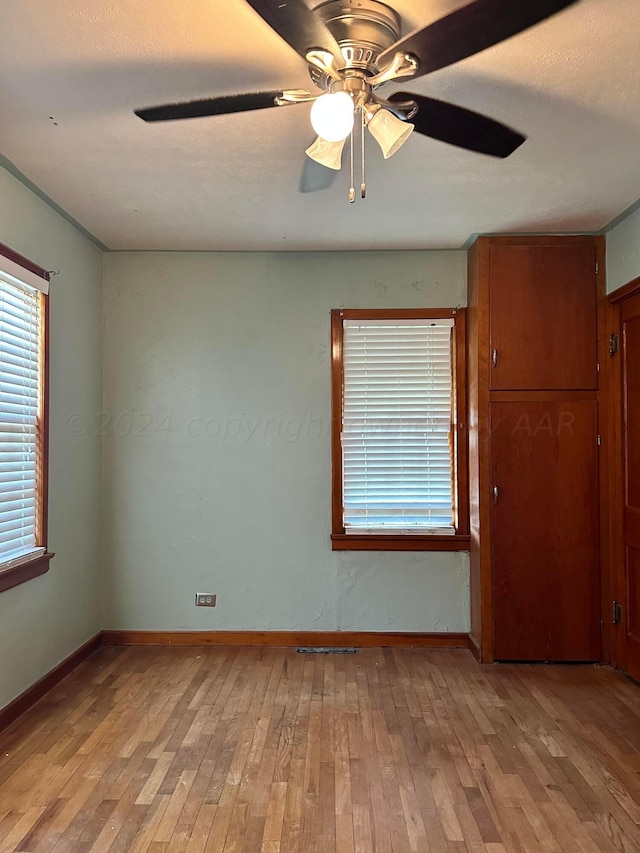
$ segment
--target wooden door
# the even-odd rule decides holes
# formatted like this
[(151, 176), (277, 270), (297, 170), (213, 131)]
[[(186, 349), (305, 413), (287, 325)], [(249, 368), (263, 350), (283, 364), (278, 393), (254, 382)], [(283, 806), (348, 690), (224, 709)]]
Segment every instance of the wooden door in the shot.
[(625, 629), (625, 656), (627, 671), (636, 678), (640, 678), (640, 293), (621, 304), (622, 339), (623, 425), (624, 495), (624, 542), (626, 593), (627, 600), (623, 604), (622, 618)]
[(491, 503), (492, 599), (494, 635), (494, 658), (505, 660), (534, 660), (577, 661), (598, 660), (600, 653), (598, 496), (597, 461), (597, 402), (569, 400), (496, 402), (491, 405)]
[(491, 366), (490, 386), (492, 390), (572, 390), (597, 389), (596, 277), (596, 257), (594, 245), (575, 244), (570, 245), (514, 246), (504, 245), (492, 246), (490, 250), (490, 328)]

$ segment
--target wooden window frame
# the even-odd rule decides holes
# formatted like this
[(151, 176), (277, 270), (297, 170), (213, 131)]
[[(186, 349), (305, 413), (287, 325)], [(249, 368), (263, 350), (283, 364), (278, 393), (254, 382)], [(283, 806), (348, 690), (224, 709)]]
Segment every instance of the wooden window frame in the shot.
[[(444, 309), (334, 309), (331, 313), (332, 425), (331, 449), (332, 457), (332, 550), (401, 551), (466, 551), (470, 548), (469, 511), (468, 433), (466, 379), (466, 309)], [(343, 493), (341, 436), (344, 382), (343, 341), (343, 320), (404, 320), (409, 319), (454, 319), (453, 356), (453, 395), (456, 409), (453, 454), (453, 481), (455, 534), (443, 535), (426, 533), (414, 534), (366, 534), (346, 533), (343, 524)]]
[[(33, 579), (46, 573), (49, 569), (49, 564), (54, 554), (48, 551), (48, 484), (49, 460), (49, 295), (40, 293), (42, 314), (40, 347), (42, 376), (41, 393), (41, 420), (38, 435), (38, 450), (41, 460), (37, 489), (38, 510), (36, 520), (36, 532), (37, 546), (45, 548), (45, 553), (0, 571), (0, 593)], [(49, 281), (50, 277), (48, 272), (28, 259), (4, 245), (0, 243), (0, 256), (9, 259), (26, 270)]]

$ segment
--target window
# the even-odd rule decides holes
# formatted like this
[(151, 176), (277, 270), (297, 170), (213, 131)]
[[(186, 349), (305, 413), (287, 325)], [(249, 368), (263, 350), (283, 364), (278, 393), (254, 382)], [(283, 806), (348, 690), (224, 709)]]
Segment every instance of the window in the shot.
[(332, 360), (333, 548), (339, 550), (466, 550), (469, 546), (466, 406), (465, 385), (465, 310), (440, 309), (436, 310), (337, 310), (332, 312)]
[(5, 247), (0, 246), (0, 592), (46, 572), (51, 555), (47, 551), (47, 314), (48, 273)]

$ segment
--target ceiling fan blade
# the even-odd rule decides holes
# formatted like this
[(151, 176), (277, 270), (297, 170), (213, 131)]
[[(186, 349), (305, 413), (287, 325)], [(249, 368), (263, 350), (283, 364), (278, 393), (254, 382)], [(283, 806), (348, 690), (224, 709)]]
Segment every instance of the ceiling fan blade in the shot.
[(280, 105), (276, 99), (284, 93), (280, 90), (238, 95), (231, 95), (139, 109), (134, 111), (136, 115), (145, 121), (152, 122), (185, 119), (227, 114), (245, 111), (264, 109)]
[(415, 31), (388, 48), (379, 59), (380, 67), (391, 61), (397, 52), (414, 54), (420, 62), (415, 77), (443, 68), (482, 51), (540, 22), (571, 5), (578, 0), (476, 0), (422, 29)]
[(313, 49), (322, 49), (331, 53), (342, 67), (344, 62), (340, 48), (335, 39), (319, 16), (307, 7), (304, 0), (246, 0), (249, 4), (271, 28), (301, 56), (305, 59), (307, 53)]
[(324, 166), (306, 156), (300, 178), (299, 189), (300, 193), (308, 193), (326, 190), (332, 186), (339, 172), (333, 169)]
[(501, 158), (507, 158), (526, 140), (525, 136), (501, 123), (462, 107), (430, 98), (407, 92), (397, 92), (388, 99), (392, 102), (403, 102), (414, 101), (418, 106), (418, 111), (409, 121), (413, 124), (417, 132), (435, 139), (469, 150)]

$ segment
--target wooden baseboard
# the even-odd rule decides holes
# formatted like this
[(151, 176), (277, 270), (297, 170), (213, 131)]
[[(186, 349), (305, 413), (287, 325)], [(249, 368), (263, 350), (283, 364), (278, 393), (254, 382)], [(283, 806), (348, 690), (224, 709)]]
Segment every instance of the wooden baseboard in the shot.
[(61, 681), (81, 663), (102, 645), (102, 631), (85, 643), (54, 668), (21, 694), (8, 705), (0, 710), (0, 732), (6, 728)]
[(468, 648), (468, 635), (464, 633), (425, 633), (334, 631), (171, 631), (105, 630), (102, 641), (104, 645), (172, 645), (181, 646), (202, 645), (285, 646), (289, 647), (306, 646), (339, 647), (379, 647)]
[(481, 645), (471, 632), (468, 635), (468, 647), (478, 662), (482, 663), (482, 652)]

